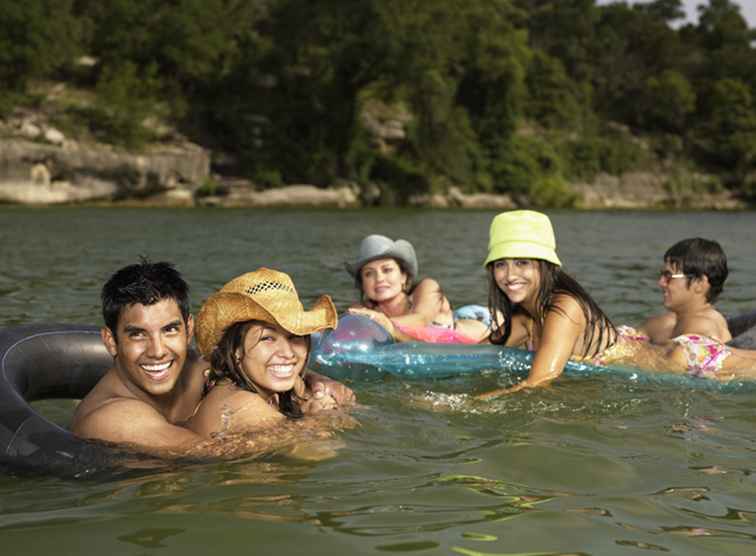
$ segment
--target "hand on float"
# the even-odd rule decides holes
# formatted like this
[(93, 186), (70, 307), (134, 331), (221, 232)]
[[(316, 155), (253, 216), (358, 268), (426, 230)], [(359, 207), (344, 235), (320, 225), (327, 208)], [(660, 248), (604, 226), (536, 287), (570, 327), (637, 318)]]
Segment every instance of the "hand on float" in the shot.
[(350, 314), (362, 315), (377, 323), (383, 327), (393, 336), (395, 332), (393, 322), (382, 312), (360, 307), (361, 308), (350, 308), (346, 311)]

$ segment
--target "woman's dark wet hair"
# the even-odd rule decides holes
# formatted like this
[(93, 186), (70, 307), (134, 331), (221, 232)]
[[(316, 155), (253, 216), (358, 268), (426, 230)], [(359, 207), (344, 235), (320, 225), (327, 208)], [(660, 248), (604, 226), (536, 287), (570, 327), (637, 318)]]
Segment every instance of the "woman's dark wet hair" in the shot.
[(706, 298), (709, 303), (715, 302), (722, 290), (728, 275), (728, 268), (726, 255), (718, 242), (701, 238), (689, 238), (678, 242), (668, 249), (664, 256), (664, 261), (679, 270), (686, 275), (688, 287), (693, 279), (707, 277), (710, 285)]
[[(236, 356), (237, 351), (244, 351), (244, 340), (249, 329), (256, 324), (267, 324), (259, 321), (236, 322), (227, 328), (216, 347), (212, 351), (210, 359), (211, 371), (210, 381), (217, 381), (226, 378), (230, 380), (238, 387), (245, 390), (258, 393), (257, 389), (242, 370), (240, 362)], [(278, 394), (279, 403), (278, 408), (285, 416), (295, 419), (303, 417), (303, 413), (300, 404), (300, 399), (292, 389)], [(308, 354), (309, 352), (309, 337), (308, 339)]]
[[(615, 343), (617, 336), (616, 327), (578, 282), (562, 270), (559, 266), (545, 260), (533, 259), (539, 264), (540, 283), (537, 298), (536, 315), (531, 315), (538, 327), (543, 328), (546, 313), (551, 310), (562, 312), (553, 302), (555, 294), (565, 294), (574, 298), (581, 308), (587, 323), (583, 338), (584, 352), (583, 357), (594, 357)], [(512, 332), (511, 323), (512, 317), (518, 310), (496, 284), (494, 276), (494, 261), (487, 266), (489, 281), (489, 297), (488, 304), (492, 317), (492, 326), (491, 343), (504, 345)], [(504, 321), (499, 323), (498, 312), (503, 315)]]
[(135, 304), (152, 305), (166, 299), (173, 299), (177, 304), (181, 312), (185, 325), (190, 315), (189, 287), (171, 262), (159, 262), (153, 263), (145, 258), (141, 258), (139, 263), (124, 267), (113, 274), (103, 287), (101, 293), (102, 311), (105, 324), (116, 338), (118, 322), (122, 309)]

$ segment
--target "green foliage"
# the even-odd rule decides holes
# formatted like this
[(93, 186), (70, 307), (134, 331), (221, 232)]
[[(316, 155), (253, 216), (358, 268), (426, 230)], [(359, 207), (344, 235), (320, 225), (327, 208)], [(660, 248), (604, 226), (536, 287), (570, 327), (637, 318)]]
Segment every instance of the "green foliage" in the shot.
[(715, 83), (702, 102), (702, 123), (695, 133), (695, 143), (705, 160), (711, 165), (728, 172), (735, 183), (742, 183), (756, 164), (756, 110), (750, 88), (739, 80), (725, 79)]
[(91, 114), (91, 125), (95, 134), (107, 142), (121, 145), (130, 149), (141, 149), (151, 138), (153, 133), (144, 125), (147, 118), (159, 113), (156, 92), (159, 88), (156, 67), (150, 67), (140, 74), (136, 66), (128, 62), (117, 66), (109, 67), (104, 70), (96, 86), (97, 99)]
[[(154, 138), (145, 121), (170, 118), (183, 134), (238, 161), (236, 171), (268, 187), (299, 181), (323, 186), (341, 180), (378, 183), (387, 198), (401, 202), (413, 194), (441, 191), (453, 183), (467, 191), (500, 191), (528, 197), (544, 206), (570, 205), (572, 196), (565, 180), (590, 179), (600, 172), (615, 174), (650, 165), (654, 158), (716, 172), (729, 187), (751, 192), (756, 160), (756, 37), (733, 0), (708, 0), (698, 24), (675, 25), (683, 14), (681, 0), (601, 3), (591, 0), (495, 0), (464, 2), (457, 0), (255, 0), (24, 0), (0, 0), (0, 117), (29, 102), (25, 95), (43, 98), (46, 81), (74, 75), (96, 91), (96, 100), (48, 117), (76, 129), (77, 118), (84, 120), (99, 139), (137, 149)], [(74, 73), (73, 60), (84, 53), (96, 61), (93, 68)], [(389, 112), (378, 124), (365, 118), (373, 106), (386, 106)]]
[(582, 110), (578, 100), (579, 94), (575, 89), (575, 84), (568, 77), (560, 61), (540, 51), (535, 51), (527, 72), (527, 82), (528, 94), (524, 109), (525, 115), (546, 128), (579, 128), (582, 115)]
[(65, 64), (71, 62), (73, 58), (80, 50), (82, 22), (75, 17), (72, 12), (74, 0), (0, 0), (0, 83), (4, 89), (23, 92), (29, 80), (47, 76)]
[(537, 207), (566, 208), (573, 207), (577, 201), (577, 196), (563, 178), (556, 176), (544, 176), (534, 181), (531, 185), (529, 193), (529, 197), (532, 204)]
[(280, 172), (273, 169), (261, 169), (253, 175), (255, 182), (265, 187), (275, 187), (284, 185)]
[(641, 167), (649, 161), (649, 154), (636, 140), (624, 133), (613, 132), (600, 136), (588, 136), (577, 139), (569, 139), (562, 145), (565, 161), (565, 174), (572, 179), (590, 180), (601, 172), (618, 175), (630, 170)]
[(537, 189), (539, 181), (547, 177), (559, 176), (561, 172), (561, 160), (550, 144), (538, 138), (519, 135), (515, 135), (502, 149), (493, 168), (493, 174), (495, 182), (495, 190), (503, 193), (526, 194)]
[(23, 95), (12, 90), (8, 90), (6, 91), (0, 90), (0, 119), (9, 116), (12, 112), (14, 108), (26, 102), (27, 98)]
[(413, 160), (400, 156), (378, 156), (371, 172), (371, 178), (382, 190), (382, 200), (403, 202), (413, 195), (430, 191), (430, 185), (426, 176)]
[(209, 176), (197, 189), (195, 192), (196, 197), (200, 198), (217, 195), (222, 191), (222, 186), (213, 176)]
[(691, 85), (685, 77), (675, 70), (665, 70), (657, 77), (648, 78), (641, 102), (646, 110), (642, 116), (648, 130), (658, 130), (680, 134), (685, 131), (687, 119), (694, 111), (696, 107), (696, 95)]
[(702, 177), (696, 175), (684, 169), (679, 169), (671, 174), (664, 184), (664, 189), (677, 198), (682, 198), (694, 196), (698, 194), (719, 193), (724, 191), (724, 187), (720, 180), (715, 177), (708, 176)]

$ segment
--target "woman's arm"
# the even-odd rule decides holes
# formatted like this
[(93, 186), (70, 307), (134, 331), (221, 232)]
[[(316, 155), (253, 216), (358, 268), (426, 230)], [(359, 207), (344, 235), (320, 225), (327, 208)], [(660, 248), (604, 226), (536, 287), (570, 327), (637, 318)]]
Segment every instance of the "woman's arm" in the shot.
[(408, 314), (394, 319), (402, 324), (426, 326), (431, 324), (446, 310), (451, 313), (450, 306), (438, 282), (431, 278), (425, 278), (417, 284), (412, 293), (412, 311)]
[(416, 338), (409, 336), (394, 326), (394, 323), (408, 327), (422, 327), (430, 325), (443, 310), (445, 305), (448, 307), (448, 303), (438, 283), (430, 278), (424, 278), (415, 288), (412, 294), (412, 310), (404, 315), (390, 317), (382, 312), (365, 306), (361, 307), (352, 307), (348, 309), (348, 313), (363, 315), (383, 326), (397, 341), (416, 341)]
[(549, 383), (561, 374), (568, 360), (575, 353), (575, 348), (585, 331), (586, 324), (585, 317), (580, 306), (573, 297), (565, 295), (560, 295), (555, 298), (555, 308), (548, 311), (545, 318), (539, 344), (536, 348), (534, 357), (530, 372), (527, 378), (521, 382), (509, 388), (502, 388), (479, 395), (477, 399), (490, 399), (506, 393), (511, 393), (526, 388), (538, 387)]

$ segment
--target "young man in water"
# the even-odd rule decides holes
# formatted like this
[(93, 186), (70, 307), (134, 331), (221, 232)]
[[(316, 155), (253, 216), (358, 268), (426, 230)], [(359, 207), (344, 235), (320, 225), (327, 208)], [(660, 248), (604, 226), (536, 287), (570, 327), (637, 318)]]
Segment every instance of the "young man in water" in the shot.
[(669, 346), (668, 356), (673, 365), (686, 369), (690, 375), (726, 380), (735, 377), (752, 378), (756, 372), (756, 352), (731, 348), (726, 343), (732, 339), (726, 319), (713, 305), (721, 291), (728, 275), (727, 259), (721, 247), (717, 242), (699, 238), (691, 238), (680, 241), (668, 249), (664, 256), (664, 267), (660, 273), (658, 284), (662, 290), (664, 306), (668, 312), (648, 319), (641, 328), (653, 343)]
[(669, 248), (664, 256), (664, 267), (660, 273), (658, 284), (663, 294), (663, 303), (668, 312), (649, 318), (640, 329), (647, 334), (653, 343), (663, 344), (683, 334), (694, 334), (704, 336), (723, 343), (729, 341), (731, 337), (726, 320), (723, 316), (713, 305), (721, 292), (728, 275), (727, 257), (718, 242), (700, 238), (690, 238), (678, 242)]
[[(117, 271), (104, 286), (102, 292), (102, 308), (105, 325), (101, 330), (102, 341), (113, 359), (113, 365), (79, 405), (75, 412), (72, 425), (73, 433), (80, 437), (130, 445), (140, 450), (163, 455), (201, 455), (203, 438), (180, 425), (190, 419), (202, 398), (208, 364), (190, 349), (194, 323), (190, 310), (187, 284), (172, 264), (163, 262), (153, 263), (143, 260)], [(309, 383), (316, 397), (330, 394), (341, 404), (352, 403), (354, 398), (352, 391), (337, 382), (315, 375), (315, 383)], [(208, 449), (208, 456), (218, 453)]]

